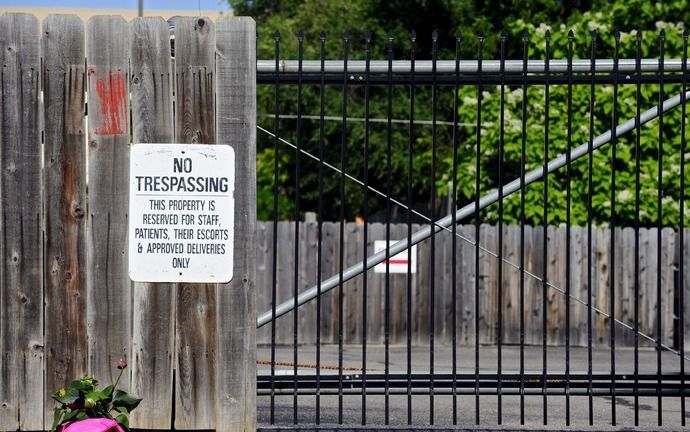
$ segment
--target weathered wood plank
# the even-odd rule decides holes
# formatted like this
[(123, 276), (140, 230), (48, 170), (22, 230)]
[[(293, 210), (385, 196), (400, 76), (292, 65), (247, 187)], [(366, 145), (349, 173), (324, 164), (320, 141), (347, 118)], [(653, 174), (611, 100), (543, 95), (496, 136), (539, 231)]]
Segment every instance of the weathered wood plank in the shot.
[(497, 274), (497, 259), (493, 254), (497, 254), (497, 227), (484, 224), (482, 224), (480, 235), (480, 245), (486, 249), (480, 250), (479, 261), (480, 259), (479, 308), (479, 327), (477, 330), (480, 336), (480, 343), (485, 344), (492, 344), (496, 342), (497, 306), (497, 284), (496, 280)]
[(662, 342), (668, 346), (673, 346), (674, 342), (674, 321), (676, 317), (676, 313), (674, 310), (674, 293), (675, 289), (674, 272), (674, 252), (676, 245), (676, 237), (673, 229), (668, 227), (662, 228), (662, 258), (660, 271), (662, 275), (662, 287), (661, 310), (662, 330), (661, 338)]
[(72, 380), (87, 373), (87, 347), (86, 306), (86, 275), (88, 271), (86, 264), (85, 224), (86, 204), (86, 152), (84, 146), (85, 127), (84, 96), (85, 75), (84, 23), (76, 15), (50, 15), (43, 22), (44, 147), (45, 239), (44, 273), (45, 277), (45, 320), (49, 323), (64, 323), (60, 326), (50, 325), (45, 327), (46, 376), (46, 425), (52, 424), (52, 414), (49, 409), (55, 406), (48, 393), (67, 385)]
[(0, 197), (3, 203), (0, 250), (0, 429), (13, 429), (35, 430), (44, 428), (43, 415), (35, 415), (37, 407), (41, 407), (44, 400), (43, 373), (44, 363), (42, 261), (41, 174), (39, 104), (40, 81), (39, 22), (30, 14), (5, 14), (0, 17), (0, 56), (2, 60), (2, 100), (0, 104), (0, 163), (2, 170), (0, 181)]
[[(278, 247), (276, 303), (279, 305), (291, 298), (294, 292), (293, 288), (294, 278), (293, 273), (294, 269), (293, 250), (293, 238), (294, 226), (290, 221), (278, 222), (277, 243)], [(293, 322), (292, 313), (288, 313), (276, 319), (276, 339), (282, 344), (291, 345), (293, 340)]]
[[(215, 428), (215, 395), (217, 326), (216, 289), (213, 284), (181, 284), (176, 298), (176, 339), (177, 363), (175, 427), (181, 429)], [(215, 54), (216, 44), (215, 27), (212, 21), (204, 17), (183, 17), (178, 20), (175, 27), (175, 93), (176, 97), (175, 114), (175, 141), (181, 143), (215, 144), (214, 84)]]
[(468, 225), (461, 227), (460, 231), (465, 238), (469, 240), (460, 242), (462, 261), (462, 269), (459, 273), (459, 279), (461, 280), (462, 294), (462, 307), (461, 311), (462, 333), (462, 341), (467, 344), (472, 344), (474, 340), (475, 328), (475, 276), (475, 262), (474, 247), (475, 235), (474, 226)]
[[(392, 288), (391, 321), (391, 343), (398, 344), (406, 343), (406, 336), (407, 286), (407, 272), (400, 274), (396, 274), (392, 281), (393, 283)], [(396, 224), (391, 227), (394, 239), (399, 240), (407, 238), (407, 226), (404, 224)], [(412, 259), (411, 251), (408, 256)], [(372, 246), (371, 252), (374, 251)]]
[(217, 47), (218, 57), (216, 70), (218, 95), (216, 118), (218, 139), (220, 143), (231, 145), (235, 151), (235, 167), (236, 185), (242, 185), (235, 188), (235, 211), (233, 280), (229, 284), (220, 287), (217, 296), (219, 314), (216, 319), (218, 328), (215, 421), (215, 428), (219, 431), (243, 431), (252, 432), (256, 430), (256, 261), (256, 61), (256, 28), (254, 20), (247, 17), (222, 17), (217, 23)]
[[(317, 276), (314, 270), (317, 269), (317, 240), (318, 229), (315, 222), (303, 222), (301, 226), (301, 231), (302, 243), (300, 249), (301, 258), (300, 275), (300, 293), (312, 287), (316, 284)], [(316, 337), (316, 302), (313, 301), (301, 307), (300, 318), (300, 334), (299, 338), (300, 344), (311, 344), (315, 343)]]
[[(361, 306), (362, 308), (361, 295), (362, 288), (361, 279), (363, 276), (359, 276), (344, 283), (344, 343), (361, 343)], [(345, 228), (346, 243), (345, 244), (345, 267), (347, 268), (362, 260), (363, 225), (352, 223), (348, 223)]]
[[(257, 293), (256, 298), (256, 302), (257, 311), (261, 312), (271, 310), (272, 264), (272, 249), (273, 227), (272, 222), (257, 222), (257, 240), (256, 289)], [(257, 345), (265, 345), (270, 344), (270, 324), (257, 329)]]
[[(87, 59), (88, 121), (88, 175), (89, 182), (87, 232), (87, 323), (89, 343), (88, 371), (107, 382), (119, 358), (124, 355), (129, 357), (131, 345), (131, 282), (128, 275), (127, 252), (127, 228), (128, 196), (124, 191), (128, 191), (130, 129), (128, 88), (129, 38), (127, 23), (119, 16), (95, 16), (88, 21), (86, 52)], [(124, 388), (129, 389), (130, 377), (128, 369), (121, 384)]]
[[(323, 236), (322, 241), (322, 282), (338, 272), (339, 254), (339, 225), (331, 222), (325, 222), (322, 227), (322, 232)], [(337, 293), (337, 289), (328, 292), (322, 295), (321, 304), (321, 333), (322, 343), (337, 343), (338, 306), (337, 305), (338, 298)]]
[[(174, 297), (176, 290), (176, 284), (158, 284), (134, 283), (133, 293), (132, 376), (132, 391), (144, 400), (132, 415), (131, 424), (138, 428), (153, 429), (169, 428), (172, 422), (174, 330)], [(169, 25), (160, 17), (134, 18), (129, 25), (131, 46), (130, 57), (130, 83), (132, 118), (132, 135), (134, 143), (168, 143), (174, 140), (173, 125), (172, 78), (170, 60)]]
[[(603, 313), (593, 312), (593, 344), (607, 348), (610, 339), (608, 314), (610, 302), (610, 231), (606, 228), (594, 228), (592, 232), (592, 305)], [(525, 269), (537, 277), (525, 275), (525, 344), (542, 345), (542, 274), (543, 228), (525, 226)], [(565, 343), (565, 244), (565, 227), (549, 227), (549, 283), (555, 285), (547, 290), (549, 344), (557, 347)], [(571, 227), (571, 317), (570, 338), (571, 346), (587, 346), (587, 227)], [(461, 344), (472, 344), (474, 339), (474, 225), (460, 226), (458, 231), (466, 240), (458, 238), (458, 336)], [(437, 343), (448, 344), (452, 338), (452, 290), (450, 286), (451, 253), (449, 233), (439, 233), (437, 237), (435, 326)], [(634, 230), (617, 228), (616, 295), (616, 318), (632, 326), (634, 313)], [(641, 234), (641, 331), (654, 337), (656, 315), (655, 297), (647, 304), (656, 291), (656, 246), (654, 229), (642, 229)], [(419, 247), (419, 273), (412, 277), (413, 314), (411, 322), (414, 344), (428, 344), (429, 318), (429, 245), (423, 241)], [(487, 281), (495, 271), (497, 258), (482, 251), (480, 290), (480, 333), (487, 343), (493, 343), (488, 337), (494, 331), (497, 317), (495, 279)], [(367, 293), (367, 339), (369, 344), (382, 344), (384, 340), (384, 290), (385, 274), (369, 271)], [(519, 344), (519, 271), (510, 264), (504, 262), (504, 320), (503, 337), (506, 344)], [(407, 320), (406, 309), (407, 283), (405, 274), (392, 274), (391, 279), (391, 343), (405, 343)], [(346, 343), (360, 343), (362, 331), (349, 321), (358, 316), (360, 321), (364, 316), (360, 277), (345, 283)], [(663, 299), (671, 298), (674, 289), (673, 268), (677, 246), (669, 231), (664, 233), (662, 272), (662, 310), (665, 317), (673, 303)], [(339, 225), (327, 222), (324, 234), (324, 279), (337, 274)], [(324, 335), (323, 343), (337, 343), (337, 289), (324, 295), (322, 307)], [(519, 226), (506, 226), (504, 234), (505, 259), (517, 265), (520, 253)], [(289, 287), (279, 295), (279, 302), (292, 296), (291, 282), (294, 265), (289, 248), (280, 256), (281, 284)], [(354, 224), (347, 224), (346, 254), (361, 253), (361, 237)], [(385, 239), (385, 225), (373, 222), (369, 227), (369, 255), (373, 254), (373, 242)], [(279, 344), (292, 344), (291, 320), (282, 317), (277, 340)], [(488, 225), (484, 228), (482, 245), (495, 253), (497, 229)], [(617, 324), (616, 341), (618, 346), (633, 346), (633, 332)], [(309, 304), (301, 307), (299, 339), (306, 342), (311, 334), (307, 328)], [(393, 239), (406, 238), (406, 224), (393, 224), (391, 229)], [(672, 342), (671, 322), (664, 318), (664, 344)], [(284, 242), (290, 243), (294, 226), (291, 222), (280, 222), (285, 225)], [(310, 238), (310, 230), (316, 231), (316, 225), (304, 224), (304, 238)], [(314, 283), (305, 283), (302, 275), (300, 291)], [(270, 303), (259, 309), (268, 311)], [(649, 342), (641, 339), (642, 345), (650, 346)]]
[[(368, 343), (375, 344), (383, 342), (383, 325), (382, 304), (384, 285), (384, 278), (382, 274), (376, 274), (372, 268), (367, 275), (367, 312), (367, 337)], [(370, 223), (369, 228), (368, 249), (370, 255), (374, 250), (375, 240), (385, 240), (385, 228), (383, 224), (379, 223)]]

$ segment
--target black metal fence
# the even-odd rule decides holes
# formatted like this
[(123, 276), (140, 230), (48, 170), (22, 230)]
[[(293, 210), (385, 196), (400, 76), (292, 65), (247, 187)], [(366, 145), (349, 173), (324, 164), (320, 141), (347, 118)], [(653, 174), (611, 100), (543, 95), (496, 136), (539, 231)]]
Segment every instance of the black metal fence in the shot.
[[(439, 35), (434, 32), (428, 59), (420, 60), (414, 32), (409, 39), (409, 51), (395, 52), (393, 34), (385, 41), (342, 35), (337, 53), (326, 50), (333, 38), (296, 36), (297, 61), (282, 61), (282, 45), (295, 42), (274, 34), (275, 59), (258, 63), (259, 103), (259, 215), (273, 221), (272, 257), (282, 248), (292, 248), (293, 269), (281, 269), (276, 258), (271, 262), (269, 287), (257, 287), (271, 297), (271, 309), (259, 317), (260, 331), (270, 331), (272, 344), (260, 349), (259, 398), (260, 424), (464, 425), (481, 423), (590, 425), (605, 422), (615, 425), (685, 425), (686, 289), (685, 182), (687, 70), (687, 32), (682, 35), (659, 34), (650, 45), (639, 34), (577, 37), (571, 32), (554, 40), (548, 32), (514, 42), (501, 35), (498, 59), (484, 59), (484, 37), (469, 41), (454, 40), (455, 52), (443, 52), (452, 59), (439, 59)], [(380, 262), (385, 266), (382, 311), (384, 346), (367, 342), (368, 313), (352, 317), (344, 307), (347, 296), (358, 296), (367, 312), (369, 277)], [(617, 229), (610, 229), (606, 254), (592, 246), (592, 229), (599, 226), (657, 229), (656, 250), (646, 250), (636, 233), (632, 251), (618, 248)], [(324, 250), (323, 221), (356, 221), (363, 224), (360, 263), (345, 262), (345, 223), (339, 224), (338, 238)], [(435, 278), (440, 254), (449, 254), (455, 264), (460, 244), (471, 245), (475, 285), (458, 287), (458, 266), (453, 265), (448, 279)], [(316, 213), (316, 252), (315, 285), (303, 274), (300, 220)], [(398, 253), (425, 241), (430, 249), (428, 261), (417, 263), (429, 269), (428, 285), (413, 288), (414, 269), (410, 257), (398, 259)], [(466, 346), (457, 341), (459, 301), (474, 301), (474, 340)], [(452, 304), (451, 345), (436, 345), (434, 310), (440, 303)], [(525, 225), (543, 230), (541, 265), (525, 262)], [(338, 345), (320, 343), (325, 301), (336, 305)], [(571, 345), (571, 315), (574, 308), (585, 308), (587, 345)], [(406, 317), (406, 343), (392, 346), (389, 336), (392, 310)], [(520, 225), (518, 262), (505, 255), (504, 226)], [(506, 346), (504, 316), (509, 307), (519, 318), (519, 344)], [(664, 226), (676, 229), (679, 238), (673, 260), (662, 258)], [(547, 248), (549, 224), (566, 226), (566, 242), (560, 250)], [(385, 248), (373, 254), (368, 225), (385, 222)], [(573, 226), (587, 227), (585, 254), (573, 254), (570, 231)], [(609, 268), (606, 284), (593, 297), (592, 269), (599, 261)], [(674, 266), (676, 280), (672, 297), (662, 293), (662, 265)], [(483, 222), (498, 225), (496, 248), (488, 249), (479, 229)], [(608, 348), (594, 348), (592, 332), (600, 319), (608, 329)], [(653, 335), (641, 332), (641, 308), (656, 308)], [(563, 316), (563, 338), (557, 346), (547, 340), (554, 324), (549, 315)], [(363, 328), (358, 345), (345, 344), (346, 319)], [(293, 346), (276, 346), (278, 326), (292, 326)], [(302, 326), (315, 326), (316, 344), (304, 346), (297, 336)], [(278, 220), (294, 220), (293, 236), (279, 243)], [(585, 259), (587, 271), (572, 287), (571, 262)], [(495, 346), (482, 346), (478, 331), (487, 325), (495, 330)], [(490, 323), (475, 313), (488, 300), (498, 312)], [(539, 319), (542, 344), (528, 345), (526, 335)], [(640, 254), (656, 254), (656, 269), (639, 269)], [(416, 307), (429, 308), (429, 323), (413, 326)], [(482, 279), (480, 267), (485, 260), (495, 260), (495, 276)], [(548, 262), (563, 257), (564, 275), (548, 274)], [(442, 232), (452, 235), (450, 250), (438, 250), (435, 241)], [(477, 46), (475, 59), (459, 58), (461, 43)], [(407, 224), (404, 238), (391, 237), (391, 223)], [(620, 264), (635, 266), (631, 280), (620, 281)], [(541, 313), (526, 316), (526, 301), (541, 301)], [(280, 304), (277, 293), (281, 284), (292, 289), (292, 298)], [(623, 285), (633, 290), (633, 304), (619, 303)], [(632, 351), (619, 348), (622, 333), (633, 334)], [(315, 304), (315, 321), (305, 322), (299, 311)], [(424, 328), (428, 345), (418, 346), (412, 332)], [(337, 273), (324, 274), (323, 260), (337, 260)], [(457, 229), (459, 222), (474, 224), (473, 236)], [(348, 280), (362, 278), (357, 292), (348, 291)], [(407, 264), (403, 275), (391, 274), (391, 265)], [(404, 289), (391, 290), (394, 278), (405, 278)], [(386, 60), (371, 60), (374, 51), (386, 53)], [(520, 60), (506, 59), (509, 52), (523, 52)], [(508, 284), (507, 272), (517, 271), (519, 276)], [(596, 59), (600, 48), (613, 58)], [(639, 277), (644, 272), (656, 272), (653, 280)], [(516, 292), (517, 305), (505, 300)], [(672, 325), (661, 324), (672, 313)], [(452, 289), (439, 290), (441, 282)], [(673, 343), (664, 342), (671, 332)]]

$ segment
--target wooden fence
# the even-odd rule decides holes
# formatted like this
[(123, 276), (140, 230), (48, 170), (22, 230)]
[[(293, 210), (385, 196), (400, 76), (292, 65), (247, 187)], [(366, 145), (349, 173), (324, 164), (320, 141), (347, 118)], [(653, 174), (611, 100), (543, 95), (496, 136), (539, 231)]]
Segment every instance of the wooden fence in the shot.
[[(255, 430), (255, 352), (253, 348), (255, 331), (253, 255), (255, 212), (255, 24), (251, 19), (227, 17), (214, 22), (202, 17), (179, 19), (175, 29), (175, 62), (171, 61), (169, 25), (161, 18), (140, 18), (128, 23), (117, 16), (94, 16), (86, 25), (74, 15), (51, 15), (41, 23), (29, 13), (0, 15), (0, 57), (2, 61), (2, 100), (0, 108), (0, 194), (3, 209), (0, 253), (0, 430), (50, 430), (54, 403), (48, 395), (84, 374), (92, 374), (108, 384), (119, 357), (128, 356), (130, 365), (122, 385), (145, 399), (132, 417), (133, 427), (151, 429), (192, 429)], [(234, 279), (229, 285), (157, 284), (132, 284), (127, 273), (127, 233), (129, 150), (130, 142), (225, 143), (235, 147), (237, 189), (235, 193), (236, 217)]]
[[(497, 258), (486, 251), (480, 253), (479, 309), (475, 308), (474, 226), (459, 226), (457, 245), (457, 324), (459, 344), (474, 344), (475, 314), (479, 315), (479, 334), (481, 344), (496, 343), (498, 314), (503, 313), (503, 343), (519, 344), (520, 299), (519, 294), (520, 226), (504, 226), (504, 259), (516, 265), (504, 264), (503, 311), (498, 310)], [(663, 344), (674, 345), (677, 292), (677, 269), (679, 258), (678, 232), (668, 228), (662, 230), (662, 257), (660, 267), (657, 262), (657, 230), (642, 228), (639, 233), (640, 332), (657, 338), (656, 323), (661, 320)], [(413, 275), (411, 291), (413, 317), (410, 322), (414, 343), (427, 344), (432, 313), (437, 343), (452, 343), (452, 235), (445, 230), (436, 236), (435, 285), (435, 304), (429, 305), (430, 269), (430, 241), (421, 242), (418, 249), (417, 273)], [(633, 228), (616, 228), (615, 288), (613, 295), (610, 284), (610, 229), (594, 227), (592, 238), (592, 306), (608, 315), (611, 300), (615, 301), (616, 319), (632, 327), (634, 322), (635, 232)], [(362, 343), (362, 314), (367, 313), (367, 342), (373, 344), (383, 344), (385, 327), (385, 275), (370, 270), (367, 275), (367, 311), (363, 310), (363, 284), (360, 276), (344, 284), (344, 339), (346, 343)], [(587, 228), (573, 227), (571, 231), (571, 315), (570, 340), (573, 345), (587, 346)], [(257, 312), (271, 311), (273, 223), (261, 221), (258, 225)], [(294, 223), (280, 221), (278, 228), (277, 296), (279, 304), (292, 297), (294, 290)], [(406, 344), (407, 320), (407, 274), (391, 274), (390, 279), (390, 343)], [(525, 312), (526, 344), (542, 345), (543, 289), (540, 279), (525, 275)], [(318, 227), (316, 223), (300, 223), (299, 291), (308, 289), (316, 284)], [(548, 282), (565, 291), (566, 246), (566, 227), (548, 227)], [(548, 344), (563, 345), (565, 341), (566, 295), (552, 287), (547, 290)], [(339, 224), (324, 222), (322, 237), (322, 274), (324, 279), (339, 272)], [(525, 269), (539, 278), (543, 275), (543, 227), (525, 226)], [(323, 343), (338, 343), (338, 288), (324, 295), (321, 306), (321, 339)], [(362, 259), (364, 224), (347, 223), (345, 230), (344, 260), (346, 268)], [(316, 343), (316, 301), (299, 307), (298, 341), (305, 344)], [(610, 319), (593, 311), (593, 344), (608, 347)], [(289, 314), (277, 319), (276, 344), (293, 344), (293, 317)], [(497, 252), (498, 228), (485, 225), (481, 228), (480, 245), (493, 254)], [(368, 255), (373, 253), (375, 240), (385, 240), (385, 224), (368, 224)], [(617, 346), (634, 346), (633, 331), (617, 324)], [(271, 324), (258, 329), (257, 340), (258, 344), (270, 344)], [(407, 225), (391, 225), (391, 240), (406, 238)], [(661, 272), (661, 314), (657, 307), (657, 272)], [(686, 271), (685, 284), (686, 299), (690, 298), (690, 280)], [(653, 346), (652, 342), (640, 337), (642, 346)], [(684, 255), (686, 269), (690, 263), (690, 253)], [(690, 245), (685, 234), (685, 252)], [(686, 323), (686, 344), (690, 328)]]

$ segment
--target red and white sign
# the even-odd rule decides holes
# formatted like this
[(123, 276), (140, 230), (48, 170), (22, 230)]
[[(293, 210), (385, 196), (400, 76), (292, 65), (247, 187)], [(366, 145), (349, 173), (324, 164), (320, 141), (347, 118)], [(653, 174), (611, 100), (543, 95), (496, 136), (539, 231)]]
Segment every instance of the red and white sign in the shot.
[[(409, 264), (411, 259), (411, 273), (416, 273), (417, 263), (417, 246), (413, 245), (411, 249), (411, 257), (409, 253), (410, 249), (406, 249), (399, 253), (393, 256), (387, 261), (385, 260), (375, 266), (374, 269), (375, 273), (386, 273), (387, 263), (390, 273), (407, 273)], [(386, 250), (386, 240), (376, 240), (374, 244), (374, 249), (375, 253), (381, 252)], [(390, 240), (388, 245), (393, 245), (397, 241)]]

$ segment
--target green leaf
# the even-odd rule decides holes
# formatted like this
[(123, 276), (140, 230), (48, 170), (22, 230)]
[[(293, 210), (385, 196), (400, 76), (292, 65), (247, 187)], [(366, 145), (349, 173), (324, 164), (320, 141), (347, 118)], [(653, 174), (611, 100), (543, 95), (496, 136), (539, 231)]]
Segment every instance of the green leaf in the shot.
[(51, 395), (52, 398), (61, 403), (64, 404), (74, 403), (80, 396), (79, 391), (75, 388), (70, 385), (69, 387), (60, 389)]
[(126, 429), (128, 430), (129, 428), (129, 419), (127, 414), (123, 413), (122, 413), (115, 417), (115, 421)]
[(51, 428), (51, 432), (55, 432), (56, 431), (58, 426), (62, 423), (62, 419), (64, 415), (65, 410), (61, 408), (57, 408), (54, 410), (53, 423)]
[(80, 421), (89, 418), (89, 417), (86, 412), (80, 411), (79, 411), (76, 417), (76, 419)]
[(101, 390), (100, 395), (101, 393), (101, 399), (106, 399), (110, 397), (112, 395), (114, 388), (112, 385), (110, 385)]
[(94, 408), (99, 400), (101, 399), (101, 395), (100, 392), (92, 392), (94, 391), (90, 392), (85, 395), (85, 399), (84, 406), (87, 408)]
[(132, 395), (124, 391), (120, 390), (115, 390), (113, 396), (113, 405), (116, 407), (126, 407), (128, 410), (130, 412), (136, 408), (142, 399)]
[(68, 410), (63, 418), (63, 423), (68, 421), (76, 417), (81, 412), (83, 411), (79, 410)]
[(129, 414), (129, 410), (125, 407), (123, 406), (119, 406), (121, 407), (116, 407), (116, 410), (121, 413), (128, 414)]
[(98, 382), (94, 377), (85, 377), (80, 379), (72, 381), (69, 386), (69, 388), (74, 389), (78, 391), (83, 393), (87, 393), (93, 391)]

